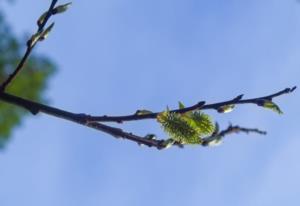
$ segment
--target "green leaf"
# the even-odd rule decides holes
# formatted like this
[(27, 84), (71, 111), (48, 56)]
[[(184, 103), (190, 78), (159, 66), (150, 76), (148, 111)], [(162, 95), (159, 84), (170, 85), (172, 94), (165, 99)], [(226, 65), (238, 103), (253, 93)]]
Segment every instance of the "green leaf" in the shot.
[(279, 107), (278, 105), (273, 102), (269, 100), (263, 100), (262, 104), (260, 105), (263, 106), (265, 108), (270, 109), (279, 114), (283, 114), (283, 113)]
[(235, 106), (234, 104), (228, 104), (230, 105), (225, 105), (218, 108), (217, 111), (220, 113), (228, 113), (232, 111), (233, 111), (233, 110)]

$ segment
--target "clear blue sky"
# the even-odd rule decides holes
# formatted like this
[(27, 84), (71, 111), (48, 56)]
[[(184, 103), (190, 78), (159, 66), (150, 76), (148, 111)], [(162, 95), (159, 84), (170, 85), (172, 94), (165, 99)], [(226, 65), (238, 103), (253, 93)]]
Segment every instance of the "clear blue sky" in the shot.
[[(213, 102), (228, 99), (243, 93), (249, 98), (271, 93), (289, 86), (299, 85), (300, 69), (300, 4), (295, 0), (256, 0), (250, 1), (230, 0), (226, 1), (210, 0), (154, 0), (150, 1), (132, 0), (91, 0), (86, 1), (75, 1), (71, 10), (63, 15), (55, 17), (56, 25), (49, 38), (38, 46), (36, 52), (50, 56), (58, 64), (58, 71), (51, 81), (46, 95), (50, 100), (51, 105), (72, 111), (96, 114), (127, 114), (143, 108), (155, 111), (163, 110), (167, 105), (173, 109), (181, 99), (187, 106), (202, 100)], [(226, 127), (229, 122), (243, 126), (258, 127), (269, 132), (267, 136), (249, 135), (232, 135), (219, 147), (212, 148), (188, 147), (183, 150), (175, 148), (163, 151), (140, 147), (128, 141), (116, 140), (105, 134), (48, 116), (27, 117), (19, 128), (15, 130), (13, 137), (5, 152), (0, 154), (0, 206), (26, 205), (35, 206), (78, 206), (119, 205), (138, 206), (169, 205), (176, 206), (221, 205), (266, 206), (299, 205), (300, 171), (299, 157), (300, 153), (299, 124), (299, 91), (291, 95), (276, 99), (285, 114), (280, 116), (270, 111), (250, 105), (238, 107), (234, 112), (224, 115), (210, 113)], [(35, 30), (35, 22), (40, 13), (48, 8), (50, 1), (26, 0), (10, 5), (0, 2), (15, 33), (21, 36)], [(127, 130), (143, 135), (151, 132), (163, 136), (160, 126), (151, 120), (122, 126)]]

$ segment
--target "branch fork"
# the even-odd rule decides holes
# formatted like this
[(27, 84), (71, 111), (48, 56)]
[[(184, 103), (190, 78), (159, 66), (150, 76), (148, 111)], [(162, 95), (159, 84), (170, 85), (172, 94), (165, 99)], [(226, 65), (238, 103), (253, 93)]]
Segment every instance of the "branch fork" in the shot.
[[(6, 88), (10, 85), (23, 68), (37, 42), (44, 39), (48, 35), (54, 24), (53, 23), (45, 29), (48, 21), (53, 15), (66, 11), (68, 7), (71, 3), (60, 5), (56, 7), (58, 0), (52, 0), (49, 9), (41, 15), (37, 22), (38, 26), (36, 33), (27, 41), (27, 48), (24, 55), (15, 69), (0, 86), (0, 100), (13, 105), (24, 108), (34, 115), (42, 113), (62, 119), (64, 119), (84, 126), (98, 130), (117, 138), (123, 138), (135, 142), (140, 145), (145, 145), (149, 147), (154, 147), (158, 149), (164, 149), (172, 146), (176, 146), (183, 148), (183, 144), (172, 139), (156, 139), (155, 135), (149, 134), (144, 137), (127, 132), (119, 128), (106, 125), (102, 122), (108, 122), (123, 123), (129, 121), (135, 121), (149, 119), (155, 119), (164, 111), (156, 112), (143, 112), (140, 110), (132, 114), (121, 116), (108, 116), (110, 115), (97, 116), (81, 113), (75, 113), (60, 109), (22, 98), (6, 92)], [(208, 104), (204, 101), (201, 101), (196, 104), (189, 107), (181, 108), (172, 110), (168, 110), (168, 112), (173, 113), (184, 114), (189, 112), (207, 110), (215, 110), (222, 113), (230, 110), (231, 111), (235, 105), (244, 104), (254, 104), (272, 109), (280, 113), (281, 111), (278, 106), (272, 102), (273, 99), (282, 95), (292, 93), (297, 87), (292, 87), (280, 91), (270, 95), (249, 99), (243, 99), (243, 94), (239, 95), (231, 100)], [(208, 137), (204, 138), (200, 144), (203, 146), (208, 146), (214, 143), (218, 143), (226, 136), (233, 133), (237, 133), (241, 132), (246, 133), (255, 133), (265, 135), (267, 132), (254, 128), (255, 129), (241, 127), (237, 125), (234, 126), (230, 125), (226, 129), (219, 131), (219, 127), (216, 123), (216, 130)]]

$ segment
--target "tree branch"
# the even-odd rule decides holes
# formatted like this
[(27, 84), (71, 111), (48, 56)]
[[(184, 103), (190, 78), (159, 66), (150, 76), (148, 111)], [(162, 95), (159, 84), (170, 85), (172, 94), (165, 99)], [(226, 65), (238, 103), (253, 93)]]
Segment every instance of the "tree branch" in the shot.
[(250, 133), (256, 133), (262, 135), (266, 135), (267, 133), (266, 131), (262, 131), (256, 128), (247, 128), (241, 127), (237, 125), (235, 126), (229, 125), (228, 128), (219, 132), (219, 131), (216, 132), (210, 136), (204, 139), (202, 143), (202, 146), (210, 146), (218, 144), (223, 140), (225, 136), (234, 133), (238, 133), (243, 132), (247, 134)]
[[(294, 87), (285, 89), (270, 95), (257, 98), (248, 99), (242, 100), (243, 95), (240, 95), (235, 98), (231, 100), (217, 103), (207, 104), (206, 105), (204, 101), (197, 103), (197, 104), (190, 107), (187, 107), (183, 109), (170, 110), (170, 112), (181, 113), (198, 110), (206, 110), (211, 109), (218, 110), (220, 107), (228, 105), (247, 104), (255, 104), (260, 105), (263, 100), (271, 100), (276, 97), (293, 92), (296, 88), (296, 86)], [(92, 121), (99, 122), (114, 122), (121, 123), (125, 121), (132, 121), (150, 119), (155, 119), (160, 112), (151, 113), (143, 114), (138, 114), (137, 112), (131, 115), (121, 116), (106, 116), (108, 115), (100, 116), (94, 116), (83, 114), (81, 114), (81, 118), (83, 118), (89, 121), (94, 122)]]
[[(36, 41), (31, 44), (30, 41), (33, 39), (29, 39), (31, 40), (28, 40), (26, 51), (23, 56), (16, 68), (8, 77), (2, 84), (0, 87), (0, 91), (5, 91), (5, 90), (7, 87), (13, 80), (18, 74), (22, 69), (33, 49), (37, 43), (39, 41)], [(52, 14), (52, 11), (58, 0), (52, 0), (52, 2), (48, 10), (45, 14), (45, 16), (43, 22), (38, 27), (36, 34), (40, 34), (44, 29), (44, 28)]]
[[(98, 130), (104, 132), (113, 136), (117, 138), (122, 138), (133, 141), (141, 145), (145, 145), (150, 147), (154, 147), (158, 149), (163, 149), (169, 146), (168, 140), (160, 140), (138, 136), (124, 131), (122, 129), (109, 126), (96, 122), (92, 122), (88, 121), (85, 117), (80, 114), (70, 112), (28, 100), (6, 93), (0, 91), (0, 99), (6, 102), (23, 108), (29, 111), (35, 115), (39, 113), (43, 113), (52, 116), (70, 121), (78, 124)], [(250, 133), (266, 134), (266, 132), (256, 129), (252, 129), (235, 126), (230, 125), (227, 129), (219, 132), (217, 131), (209, 137), (205, 138), (201, 144), (203, 146), (209, 146), (212, 142), (221, 140), (227, 135), (233, 133), (237, 133), (241, 132)], [(181, 143), (177, 142), (173, 142), (170, 144), (175, 146), (184, 147)]]
[[(116, 122), (121, 123), (125, 121), (129, 121), (149, 119), (155, 119), (162, 112), (151, 113), (153, 112), (142, 112), (138, 110), (135, 114), (124, 116), (93, 116), (80, 113), (80, 114), (69, 112), (64, 110), (39, 103), (6, 93), (5, 90), (22, 69), (35, 45), (46, 36), (46, 31), (50, 31), (53, 25), (52, 23), (44, 32), (44, 28), (51, 16), (57, 13), (65, 11), (67, 7), (70, 3), (54, 8), (58, 0), (53, 0), (47, 12), (42, 15), (38, 21), (38, 28), (36, 32), (27, 43), (27, 48), (25, 53), (13, 73), (9, 75), (0, 87), (0, 100), (23, 108), (29, 111), (34, 115), (42, 113), (79, 124), (88, 127), (104, 132), (118, 138), (123, 138), (137, 143), (140, 145), (145, 145), (150, 147), (154, 147), (158, 149), (163, 149), (173, 145), (183, 147), (183, 144), (172, 139), (160, 140), (155, 139), (153, 135), (147, 135), (143, 137), (130, 133), (126, 132), (119, 128), (113, 127), (98, 122)], [(203, 101), (189, 107), (172, 110), (168, 111), (182, 114), (191, 111), (213, 109), (219, 111), (221, 107), (229, 105), (244, 104), (255, 104), (262, 106), (266, 100), (270, 101), (274, 98), (294, 91), (296, 87), (291, 88), (287, 88), (271, 95), (255, 98), (242, 100), (243, 95), (240, 95), (231, 100), (212, 104), (207, 104)], [(230, 125), (227, 129), (219, 132), (218, 127), (212, 135), (201, 140), (200, 145), (207, 146), (220, 141), (228, 134), (242, 132), (249, 133), (251, 132), (261, 134), (266, 134), (266, 132), (256, 129), (252, 129), (235, 126)]]
[(130, 140), (135, 142), (141, 145), (146, 145), (150, 147), (155, 147), (161, 149), (164, 147), (163, 140), (159, 140), (149, 139), (135, 135), (131, 133), (126, 132), (119, 128), (111, 127), (100, 123), (94, 122), (90, 122), (83, 118), (81, 118), (80, 114), (77, 114), (56, 108), (52, 107), (19, 97), (6, 93), (0, 91), (0, 99), (6, 102), (23, 108), (35, 115), (39, 113), (43, 113), (52, 116), (70, 121), (78, 124), (98, 130), (104, 132), (113, 136), (117, 138), (122, 138)]

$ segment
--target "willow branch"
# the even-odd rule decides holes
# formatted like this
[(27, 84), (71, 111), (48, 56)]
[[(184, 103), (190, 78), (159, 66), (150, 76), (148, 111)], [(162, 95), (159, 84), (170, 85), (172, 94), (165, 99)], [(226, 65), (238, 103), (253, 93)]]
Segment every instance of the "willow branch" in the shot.
[(141, 145), (146, 145), (150, 147), (154, 146), (159, 149), (162, 141), (149, 139), (135, 135), (131, 133), (126, 132), (118, 128), (111, 127), (100, 123), (94, 122), (89, 122), (83, 118), (81, 114), (77, 114), (39, 103), (6, 93), (5, 92), (7, 87), (19, 73), (22, 70), (32, 51), (35, 46), (40, 38), (39, 36), (37, 40), (33, 41), (34, 35), (38, 35), (42, 33), (46, 24), (51, 16), (57, 13), (54, 8), (58, 0), (52, 0), (51, 4), (47, 12), (44, 13), (40, 18), (38, 22), (38, 27), (37, 31), (28, 41), (26, 50), (24, 54), (16, 68), (0, 86), (0, 99), (6, 102), (23, 108), (35, 115), (39, 113), (43, 113), (52, 116), (63, 119), (82, 125), (104, 132), (113, 136), (117, 138), (122, 138), (130, 140), (135, 142)]
[[(37, 41), (32, 44), (29, 43), (30, 39), (27, 44), (27, 47), (25, 52), (22, 58), (16, 68), (8, 77), (2, 84), (0, 87), (0, 91), (5, 91), (5, 90), (7, 87), (13, 80), (18, 74), (21, 71), (29, 57), (33, 49), (37, 43), (39, 41)], [(46, 24), (52, 14), (52, 11), (58, 0), (52, 0), (52, 2), (47, 12), (41, 25), (39, 25), (37, 30), (36, 34), (40, 33), (43, 31)]]
[[(218, 110), (220, 107), (233, 104), (235, 105), (242, 104), (253, 104), (260, 105), (263, 100), (271, 100), (276, 97), (293, 92), (296, 88), (297, 87), (293, 87), (291, 88), (287, 88), (273, 94), (261, 97), (249, 99), (246, 99), (242, 100), (243, 95), (240, 95), (235, 98), (228, 101), (219, 102), (217, 103), (207, 104), (206, 105), (204, 101), (197, 103), (197, 104), (190, 107), (187, 107), (183, 109), (170, 110), (170, 112), (180, 113), (184, 113), (189, 111), (202, 110), (207, 110), (209, 109)], [(137, 112), (131, 115), (119, 116), (106, 116), (108, 115), (100, 116), (93, 116), (84, 114), (83, 113), (81, 118), (83, 118), (87, 120), (87, 121), (104, 122), (114, 122), (121, 123), (125, 121), (132, 121), (150, 119), (155, 119), (160, 112), (151, 113), (145, 114), (138, 114)]]
[[(50, 31), (53, 25), (52, 24), (44, 30), (46, 24), (50, 17), (60, 11), (54, 8), (58, 0), (53, 0), (47, 12), (44, 13), (40, 18), (38, 22), (38, 28), (36, 32), (27, 43), (27, 48), (24, 55), (17, 66), (13, 73), (9, 75), (0, 87), (0, 100), (23, 108), (29, 111), (34, 115), (42, 113), (79, 124), (88, 127), (98, 130), (118, 138), (126, 139), (137, 143), (140, 145), (145, 145), (151, 147), (155, 147), (158, 149), (163, 149), (175, 145), (183, 148), (182, 144), (171, 139), (162, 140), (158, 140), (148, 135), (145, 138), (125, 131), (119, 128), (113, 127), (100, 123), (101, 122), (116, 122), (121, 123), (124, 121), (131, 121), (147, 119), (155, 119), (160, 112), (155, 113), (147, 112), (147, 114), (143, 113), (137, 111), (135, 114), (124, 116), (93, 116), (80, 113), (74, 113), (64, 110), (39, 103), (6, 93), (5, 90), (8, 86), (23, 68), (30, 54), (38, 41), (43, 39), (46, 31)], [(276, 93), (270, 95), (257, 98), (242, 100), (243, 95), (240, 95), (231, 100), (212, 104), (207, 104), (203, 101), (189, 107), (174, 110), (170, 110), (170, 112), (179, 113), (185, 113), (190, 111), (211, 109), (218, 110), (220, 107), (228, 105), (245, 104), (256, 104), (261, 106), (266, 99), (270, 101), (274, 98), (294, 91), (296, 87), (291, 88), (287, 88)], [(247, 133), (252, 132), (262, 134), (266, 133), (257, 129), (252, 129), (235, 126), (230, 125), (227, 129), (220, 132), (218, 131), (214, 132), (210, 137), (205, 138), (201, 144), (205, 147), (214, 141), (220, 140), (229, 134), (234, 133), (243, 132)], [(64, 9), (61, 6), (59, 10)], [(68, 6), (66, 3), (63, 7)]]
[[(151, 139), (143, 137), (126, 132), (119, 128), (112, 127), (98, 122), (93, 122), (88, 120), (84, 114), (73, 113), (68, 111), (46, 105), (29, 100), (9, 94), (4, 92), (0, 92), (0, 100), (4, 101), (11, 104), (21, 107), (29, 111), (35, 115), (39, 113), (43, 113), (52, 116), (70, 121), (78, 124), (98, 130), (104, 132), (113, 136), (117, 138), (121, 138), (129, 140), (137, 143), (140, 145), (145, 145), (150, 147), (154, 147), (158, 149), (163, 149), (169, 146), (167, 140), (161, 140)], [(266, 134), (265, 132), (257, 129), (253, 129), (245, 128), (237, 126), (229, 126), (227, 129), (220, 132), (216, 132), (209, 137), (204, 139), (201, 146), (207, 146), (215, 140), (219, 141), (229, 134), (242, 132), (247, 133), (251, 133)], [(252, 103), (256, 101), (259, 103), (262, 99), (271, 99), (280, 95), (290, 92), (292, 92), (295, 88), (283, 90), (274, 94), (259, 98), (252, 99), (251, 102)], [(188, 108), (184, 110), (172, 110), (175, 112), (186, 112), (190, 108), (197, 108), (197, 104), (193, 106)], [(183, 145), (175, 141), (172, 145), (183, 147)], [(221, 103), (209, 104), (219, 106), (225, 103)], [(227, 101), (225, 105), (232, 103), (233, 99), (232, 101)], [(250, 100), (242, 100), (246, 103), (250, 102)], [(203, 105), (200, 109), (206, 106), (201, 103)], [(206, 105), (207, 108), (210, 105)]]
[(237, 125), (235, 126), (229, 125), (227, 129), (220, 131), (218, 131), (214, 133), (210, 136), (204, 139), (202, 143), (202, 146), (210, 146), (212, 142), (213, 143), (217, 143), (224, 139), (224, 137), (233, 133), (238, 133), (242, 132), (247, 134), (250, 133), (254, 133), (262, 135), (266, 135), (268, 133), (265, 131), (263, 131), (256, 128), (247, 128), (241, 127)]
[(37, 113), (42, 113), (62, 119), (66, 120), (91, 128), (104, 132), (113, 136), (117, 138), (121, 138), (133, 141), (141, 145), (145, 145), (151, 147), (155, 147), (159, 149), (163, 148), (163, 140), (155, 140), (149, 139), (142, 137), (123, 131), (122, 129), (109, 126), (100, 123), (94, 122), (89, 122), (82, 118), (77, 114), (67, 111), (53, 107), (42, 104), (29, 100), (9, 94), (8, 93), (0, 92), (0, 99), (6, 102), (25, 109), (32, 113), (34, 115), (39, 114)]
[[(62, 119), (91, 128), (95, 129), (113, 136), (117, 138), (121, 138), (129, 140), (134, 142), (140, 145), (145, 145), (149, 147), (154, 147), (158, 149), (163, 149), (168, 147), (167, 140), (163, 140), (151, 139), (143, 137), (127, 132), (126, 132), (119, 128), (113, 127), (103, 124), (96, 122), (92, 122), (88, 121), (79, 114), (74, 113), (64, 110), (39, 103), (19, 97), (6, 93), (0, 91), (0, 99), (6, 102), (25, 109), (32, 113), (33, 115), (37, 115), (38, 113), (42, 113), (58, 118)], [(215, 134), (208, 138), (203, 141), (202, 146), (207, 146), (209, 142), (213, 140), (213, 138), (219, 137), (223, 137), (228, 134), (240, 132), (254, 132), (264, 134), (264, 132), (261, 132), (257, 129), (249, 129), (236, 126), (230, 126), (229, 128), (219, 133)], [(175, 141), (172, 145), (183, 147), (183, 145)]]
[[(0, 99), (6, 102), (23, 108), (35, 115), (39, 113), (42, 113), (79, 124), (84, 126), (98, 130), (113, 136), (117, 138), (121, 138), (129, 140), (137, 143), (140, 145), (145, 145), (149, 147), (154, 147), (158, 149), (163, 149), (169, 146), (168, 145), (167, 140), (163, 140), (151, 139), (143, 137), (130, 133), (126, 132), (119, 128), (112, 127), (101, 123), (88, 121), (79, 114), (74, 113), (64, 110), (58, 108), (52, 107), (29, 100), (6, 93), (0, 91)], [(245, 133), (251, 133), (266, 134), (266, 132), (256, 129), (252, 129), (235, 126), (230, 125), (227, 129), (213, 134), (209, 137), (204, 139), (201, 145), (204, 146), (208, 146), (210, 142), (211, 142), (217, 139), (220, 140), (224, 138), (227, 135), (234, 133), (244, 132)], [(175, 141), (172, 145), (183, 147), (183, 145)]]

